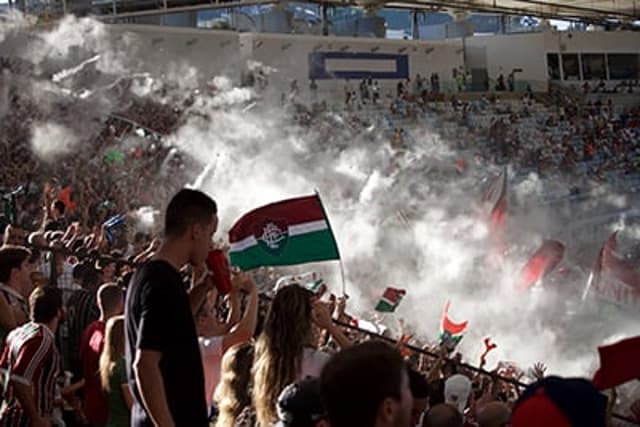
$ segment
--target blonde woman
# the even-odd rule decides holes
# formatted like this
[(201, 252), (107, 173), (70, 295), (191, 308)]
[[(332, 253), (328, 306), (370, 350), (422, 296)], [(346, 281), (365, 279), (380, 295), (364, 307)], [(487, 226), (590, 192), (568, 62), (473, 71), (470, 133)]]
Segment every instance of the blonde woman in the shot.
[(295, 284), (280, 289), (274, 298), (265, 319), (263, 331), (257, 341), (255, 349), (253, 372), (253, 399), (256, 409), (258, 425), (262, 427), (269, 427), (277, 421), (276, 403), (279, 395), (286, 386), (298, 380), (308, 377), (319, 377), (322, 368), (329, 359), (329, 355), (315, 349), (312, 344), (314, 337), (313, 329), (314, 323), (322, 330), (327, 330), (342, 349), (349, 347), (351, 343), (333, 323), (327, 306), (320, 302), (314, 301), (313, 293)]
[(248, 343), (231, 346), (223, 357), (221, 367), (221, 378), (214, 396), (219, 412), (215, 427), (253, 427), (255, 423), (255, 412), (251, 403), (251, 370), (254, 352), (253, 345)]
[(124, 354), (125, 348), (124, 325), (124, 316), (115, 316), (107, 321), (105, 333), (105, 342), (103, 351), (100, 357), (99, 369), (102, 387), (107, 396), (109, 408), (109, 419), (106, 427), (128, 427), (130, 424), (130, 410), (133, 400), (127, 381)]

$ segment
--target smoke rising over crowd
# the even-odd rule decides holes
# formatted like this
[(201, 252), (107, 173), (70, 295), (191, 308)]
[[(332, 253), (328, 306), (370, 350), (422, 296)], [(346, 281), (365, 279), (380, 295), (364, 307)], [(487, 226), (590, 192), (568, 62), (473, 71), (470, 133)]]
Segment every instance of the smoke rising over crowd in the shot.
[[(379, 124), (361, 125), (348, 114), (324, 112), (305, 125), (294, 119), (294, 106), (281, 107), (278, 100), (236, 82), (241, 69), (223, 76), (203, 75), (192, 64), (182, 63), (177, 55), (167, 62), (145, 62), (137, 35), (114, 33), (107, 26), (90, 19), (67, 18), (41, 29), (25, 22), (25, 18), (14, 15), (0, 25), (0, 45), (4, 69), (1, 82), (0, 115), (9, 114), (12, 92), (31, 104), (33, 118), (24, 135), (38, 161), (49, 166), (64, 164), (93, 143), (107, 117), (128, 110), (134, 102), (149, 101), (174, 110), (177, 118), (173, 125), (132, 121), (162, 135), (162, 141), (138, 143), (168, 148), (156, 172), (175, 187), (192, 184), (219, 201), (221, 224), (216, 238), (222, 238), (241, 213), (277, 200), (320, 192), (342, 254), (351, 309), (366, 319), (383, 290), (388, 284), (406, 289), (408, 294), (396, 314), (380, 320), (396, 331), (402, 329), (425, 341), (435, 341), (443, 305), (451, 300), (451, 317), (469, 321), (469, 331), (460, 344), (460, 351), (474, 364), (483, 349), (482, 339), (489, 335), (499, 346), (489, 357), (488, 366), (509, 360), (524, 368), (543, 360), (551, 373), (590, 376), (596, 366), (596, 347), (602, 343), (639, 334), (640, 327), (634, 314), (591, 298), (582, 301), (581, 296), (591, 264), (606, 235), (596, 237), (584, 259), (565, 259), (562, 270), (526, 293), (515, 289), (521, 268), (542, 241), (569, 227), (569, 217), (558, 213), (559, 206), (536, 203), (549, 187), (570, 187), (570, 179), (549, 183), (533, 173), (508, 188), (513, 204), (507, 222), (509, 248), (506, 256), (497, 262), (489, 261), (488, 229), (478, 220), (482, 208), (479, 201), (487, 185), (503, 168), (477, 159), (473, 148), (461, 150), (457, 141), (444, 138), (420, 123), (411, 130), (412, 142), (402, 151), (390, 147)], [(599, 190), (607, 196), (595, 198), (595, 208), (586, 203), (583, 211), (630, 207), (634, 198), (610, 193), (604, 183)], [(159, 218), (152, 212), (168, 200), (139, 201), (135, 214), (141, 227), (148, 231)], [(332, 291), (338, 293), (342, 284), (338, 264), (297, 267), (291, 271), (320, 270)], [(456, 170), (456, 160), (467, 159), (470, 166), (463, 172)], [(115, 142), (97, 151), (100, 155), (124, 142)], [(625, 236), (638, 236), (637, 228), (622, 231)], [(508, 167), (507, 173), (514, 177), (518, 171)], [(286, 75), (287, 70), (270, 71)]]

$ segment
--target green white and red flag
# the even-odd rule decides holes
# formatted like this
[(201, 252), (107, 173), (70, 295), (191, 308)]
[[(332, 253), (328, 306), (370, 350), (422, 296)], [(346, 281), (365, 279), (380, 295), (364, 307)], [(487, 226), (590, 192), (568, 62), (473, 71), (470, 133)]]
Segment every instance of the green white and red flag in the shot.
[(244, 215), (234, 224), (229, 233), (230, 251), (230, 263), (244, 271), (264, 266), (284, 266), (340, 259), (338, 247), (326, 214), (318, 195), (314, 195), (281, 201), (258, 208)]

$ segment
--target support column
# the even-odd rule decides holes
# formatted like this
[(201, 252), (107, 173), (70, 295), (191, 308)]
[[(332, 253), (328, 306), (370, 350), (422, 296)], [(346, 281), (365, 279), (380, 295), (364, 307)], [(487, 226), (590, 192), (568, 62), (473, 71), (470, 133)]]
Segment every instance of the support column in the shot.
[(420, 38), (420, 34), (418, 22), (418, 13), (420, 13), (416, 10), (412, 10), (414, 11), (411, 11), (412, 25), (412, 39), (415, 40), (419, 40)]
[(328, 36), (329, 34), (329, 30), (328, 9), (328, 4), (326, 3), (322, 3), (321, 7), (322, 21), (322, 35), (324, 36)]

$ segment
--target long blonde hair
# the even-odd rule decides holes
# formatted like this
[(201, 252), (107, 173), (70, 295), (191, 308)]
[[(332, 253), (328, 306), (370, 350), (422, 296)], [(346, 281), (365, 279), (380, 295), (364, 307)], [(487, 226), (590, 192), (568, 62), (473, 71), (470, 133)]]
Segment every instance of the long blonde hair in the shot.
[(219, 414), (216, 423), (216, 427), (233, 427), (236, 419), (245, 407), (251, 406), (250, 382), (251, 384), (251, 369), (253, 361), (254, 351), (253, 345), (249, 343), (242, 343), (230, 347), (224, 355), (221, 364), (221, 378), (214, 395), (214, 399), (218, 406)]
[(102, 388), (107, 393), (111, 391), (110, 384), (110, 378), (117, 361), (124, 356), (124, 316), (120, 315), (109, 319), (106, 325), (104, 347), (99, 360), (99, 371)]
[(296, 380), (300, 367), (304, 348), (310, 344), (312, 337), (312, 293), (297, 285), (290, 285), (279, 290), (272, 302), (264, 323), (263, 331), (257, 340), (254, 359), (253, 373), (253, 399), (256, 409), (258, 425), (262, 427), (271, 426), (277, 419), (276, 405), (278, 396), (285, 387)]

